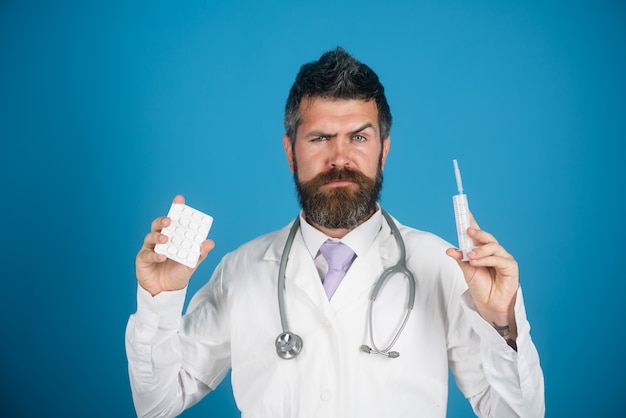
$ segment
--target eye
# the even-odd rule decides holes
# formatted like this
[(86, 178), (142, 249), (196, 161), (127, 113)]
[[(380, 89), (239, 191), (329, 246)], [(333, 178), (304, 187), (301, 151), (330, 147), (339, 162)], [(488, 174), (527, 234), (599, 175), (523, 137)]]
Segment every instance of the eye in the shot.
[(310, 141), (315, 142), (319, 142), (324, 141), (328, 139), (328, 137), (324, 136), (317, 136), (310, 139), (312, 140)]
[(368, 139), (365, 136), (361, 135), (355, 135), (353, 138), (354, 141), (357, 142), (364, 142)]

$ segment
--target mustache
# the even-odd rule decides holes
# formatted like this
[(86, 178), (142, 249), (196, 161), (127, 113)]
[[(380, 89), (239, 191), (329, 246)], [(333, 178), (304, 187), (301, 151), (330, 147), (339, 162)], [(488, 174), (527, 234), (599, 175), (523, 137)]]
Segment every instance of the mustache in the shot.
[(319, 174), (308, 182), (319, 186), (335, 181), (351, 181), (359, 185), (366, 183), (371, 180), (365, 175), (359, 171), (344, 167), (339, 169), (332, 169), (323, 173)]

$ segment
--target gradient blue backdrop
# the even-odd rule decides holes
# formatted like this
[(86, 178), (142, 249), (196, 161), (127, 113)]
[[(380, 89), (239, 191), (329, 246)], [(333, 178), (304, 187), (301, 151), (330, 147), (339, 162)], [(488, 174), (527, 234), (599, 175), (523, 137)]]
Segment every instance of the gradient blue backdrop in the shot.
[[(133, 417), (123, 340), (126, 321), (135, 308), (134, 256), (153, 218), (166, 213), (173, 195), (183, 192), (190, 204), (215, 216), (211, 236), (218, 246), (191, 281), (191, 292), (200, 288), (224, 253), (258, 235), (285, 225), (298, 211), (295, 193), (281, 145), (283, 106), (290, 86), (301, 64), (340, 44), (375, 69), (385, 85), (394, 116), (391, 152), (385, 173), (382, 204), (402, 222), (456, 240), (450, 195), (456, 193), (451, 160), (458, 157), (472, 208), (482, 227), (494, 233), (519, 261), (532, 332), (545, 371), (548, 417), (616, 416), (623, 410), (624, 344), (624, 170), (626, 127), (626, 8), (622, 1), (315, 1), (191, 1), (187, 2), (79, 1), (3, 1), (0, 5), (0, 165), (2, 230), (0, 310), (2, 321), (0, 415), (9, 417), (77, 416)], [(183, 416), (238, 417), (227, 378), (220, 388)], [(449, 417), (471, 416), (471, 411), (456, 389), (450, 390)]]

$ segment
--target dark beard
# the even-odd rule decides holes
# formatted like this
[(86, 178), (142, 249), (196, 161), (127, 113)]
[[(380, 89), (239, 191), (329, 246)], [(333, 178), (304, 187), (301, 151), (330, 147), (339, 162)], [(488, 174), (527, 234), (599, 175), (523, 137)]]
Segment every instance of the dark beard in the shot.
[[(383, 178), (380, 161), (378, 171), (374, 179), (370, 178), (358, 171), (346, 168), (340, 169), (334, 169), (320, 174), (308, 181), (302, 182), (298, 181), (297, 166), (294, 163), (294, 178), (300, 203), (307, 220), (328, 229), (346, 229), (351, 230), (369, 218), (377, 209), (376, 204), (379, 198), (382, 187)], [(353, 187), (338, 187), (322, 190), (322, 186), (337, 180), (348, 180), (354, 182), (357, 186), (357, 190), (353, 190)]]

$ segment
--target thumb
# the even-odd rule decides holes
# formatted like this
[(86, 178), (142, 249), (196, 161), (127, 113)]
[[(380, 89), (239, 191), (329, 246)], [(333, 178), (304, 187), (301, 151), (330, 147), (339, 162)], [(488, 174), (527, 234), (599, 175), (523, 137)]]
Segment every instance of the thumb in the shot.
[(462, 261), (463, 255), (462, 251), (455, 248), (450, 248), (445, 251), (447, 255), (455, 260), (463, 272), (464, 276), (468, 278), (468, 275), (474, 268), (467, 262)]
[(215, 242), (213, 240), (209, 239), (204, 241), (201, 246), (200, 257), (198, 262), (198, 266), (205, 259), (210, 251), (212, 251), (215, 246)]

